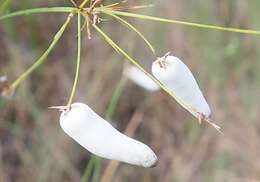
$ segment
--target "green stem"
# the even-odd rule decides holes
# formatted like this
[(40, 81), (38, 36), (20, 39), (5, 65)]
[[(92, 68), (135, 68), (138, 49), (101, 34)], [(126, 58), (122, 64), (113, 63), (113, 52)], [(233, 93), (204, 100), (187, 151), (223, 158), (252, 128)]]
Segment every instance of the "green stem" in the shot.
[(55, 46), (60, 39), (69, 23), (71, 20), (74, 14), (72, 13), (70, 13), (67, 18), (65, 22), (59, 30), (54, 37), (52, 42), (48, 48), (40, 58), (29, 68), (20, 76), (12, 83), (11, 88), (13, 90), (15, 90), (19, 84), (23, 81), (37, 68), (42, 64), (43, 64), (46, 59), (46, 58)]
[(114, 11), (110, 9), (103, 8), (99, 8), (98, 10), (104, 13), (114, 14), (116, 15), (130, 17), (148, 20), (163, 22), (168, 23), (180, 24), (182, 25), (200, 28), (201, 28), (224, 31), (233, 32), (245, 34), (260, 35), (260, 31), (255, 30), (245, 29), (231, 28), (219, 26), (210, 25), (197, 23), (194, 23), (183, 21), (174, 20), (162, 18), (150, 16), (139, 14), (124, 12), (118, 11)]
[(89, 0), (85, 0), (80, 4), (79, 9), (84, 8), (84, 7)]
[(4, 20), (5, 19), (14, 17), (18, 16), (34, 14), (43, 13), (66, 13), (73, 12), (77, 11), (77, 9), (72, 7), (51, 7), (47, 8), (40, 8), (28, 9), (14, 12), (4, 15), (0, 17), (0, 20)]
[(82, 182), (88, 182), (91, 175), (91, 173), (95, 163), (95, 156), (93, 155), (91, 155), (91, 157), (88, 163), (82, 178), (81, 181)]
[(126, 84), (127, 80), (125, 77), (122, 77), (118, 83), (114, 92), (111, 99), (106, 112), (105, 117), (106, 120), (111, 121), (115, 112), (115, 111), (117, 107), (118, 102), (120, 98), (120, 96), (121, 96)]
[(75, 94), (78, 81), (80, 69), (81, 53), (81, 15), (82, 14), (78, 13), (77, 31), (78, 35), (77, 34), (78, 38), (78, 43), (77, 47), (78, 45), (77, 54), (77, 61), (75, 77), (74, 82), (71, 93), (68, 103), (68, 106), (70, 106), (72, 102), (73, 98)]
[(106, 13), (109, 15), (113, 17), (119, 21), (121, 23), (127, 27), (131, 30), (132, 30), (138, 34), (144, 41), (148, 46), (152, 52), (154, 56), (156, 55), (155, 50), (152, 45), (144, 35), (136, 28), (125, 20), (118, 16), (114, 14), (112, 14)]
[(195, 108), (191, 106), (191, 104), (184, 101), (173, 92), (170, 91), (166, 86), (156, 79), (150, 74), (135, 60), (130, 56), (114, 42), (110, 37), (97, 26), (96, 25), (92, 25), (97, 31), (115, 50), (119, 52), (126, 57), (128, 61), (129, 61), (142, 71), (144, 73), (156, 83), (158, 84), (158, 86), (171, 96), (177, 100), (184, 108), (190, 108), (187, 110), (197, 118), (199, 117), (198, 112), (196, 112)]
[(95, 159), (95, 166), (93, 175), (92, 182), (99, 182), (100, 180), (99, 181), (101, 170), (101, 165), (102, 159), (100, 157), (96, 156)]

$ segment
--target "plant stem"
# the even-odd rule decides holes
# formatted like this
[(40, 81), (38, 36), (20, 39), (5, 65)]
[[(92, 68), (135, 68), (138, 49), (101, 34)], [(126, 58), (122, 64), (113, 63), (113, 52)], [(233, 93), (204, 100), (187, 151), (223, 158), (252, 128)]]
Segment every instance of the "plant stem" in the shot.
[(45, 13), (66, 13), (73, 12), (77, 11), (77, 9), (72, 7), (49, 7), (47, 8), (39, 8), (27, 9), (6, 14), (0, 17), (0, 20), (4, 20), (5, 19), (14, 17), (18, 16), (34, 14)]
[(189, 108), (190, 108), (192, 114), (196, 117), (198, 117), (198, 115), (196, 111), (190, 104), (185, 102), (174, 93), (172, 92), (165, 86), (159, 81), (150, 74), (135, 60), (126, 52), (117, 45), (110, 37), (97, 26), (93, 24), (92, 26), (97, 30), (97, 31), (116, 51), (120, 53), (127, 58), (128, 62), (129, 61), (142, 71), (144, 73), (156, 83), (158, 84), (158, 86), (171, 96), (177, 100), (180, 104), (188, 107)]
[[(150, 78), (163, 90), (172, 97), (181, 105), (185, 108), (194, 116), (198, 119), (200, 118), (200, 114), (197, 111), (190, 103), (183, 100), (182, 98), (175, 94), (176, 93), (168, 89), (165, 85), (155, 78), (149, 73), (135, 60), (126, 52), (122, 49), (104, 32), (97, 26), (94, 24), (92, 25), (97, 31), (115, 50), (119, 52), (126, 57), (128, 61), (129, 61), (133, 64), (138, 68)], [(213, 123), (212, 122), (210, 118), (205, 118), (204, 120), (217, 130), (218, 132), (222, 133), (219, 126)]]
[(76, 89), (78, 81), (80, 69), (81, 53), (81, 15), (82, 14), (78, 13), (77, 30), (78, 35), (76, 36), (78, 36), (77, 55), (77, 60), (76, 71), (73, 85), (70, 97), (67, 105), (70, 106), (72, 102), (73, 98), (75, 94)]
[(131, 30), (132, 30), (140, 36), (148, 46), (152, 52), (154, 56), (156, 55), (155, 50), (152, 45), (144, 35), (136, 28), (125, 20), (118, 16), (114, 14), (112, 14), (106, 13), (109, 15), (113, 17), (119, 21), (121, 23), (127, 27)]
[(81, 181), (82, 182), (88, 182), (91, 175), (92, 170), (94, 166), (95, 160), (95, 156), (93, 155), (91, 155), (91, 157), (88, 163), (82, 178)]
[(97, 156), (95, 158), (95, 165), (94, 163), (95, 166), (93, 175), (92, 182), (100, 182), (99, 178), (100, 180), (101, 166), (102, 158), (101, 158)]
[(80, 4), (79, 9), (84, 8), (84, 7), (89, 0), (85, 0)]
[(59, 30), (54, 37), (52, 42), (48, 48), (38, 60), (29, 68), (21, 75), (12, 83), (11, 88), (13, 90), (15, 90), (19, 84), (23, 81), (37, 68), (42, 64), (43, 64), (46, 59), (46, 58), (53, 49), (57, 43), (59, 41), (65, 30), (72, 18), (74, 14), (72, 13), (70, 13), (67, 18), (65, 22)]
[(207, 29), (223, 31), (240, 33), (244, 34), (259, 35), (260, 35), (260, 31), (248, 29), (243, 29), (233, 28), (218, 26), (211, 25), (205, 24), (195, 23), (183, 21), (174, 20), (163, 18), (156, 17), (139, 14), (131, 13), (120, 11), (114, 11), (110, 9), (107, 9), (103, 7), (102, 7), (98, 9), (98, 10), (105, 13), (118, 15), (119, 16), (131, 17), (141, 19), (156, 21), (161, 22), (177, 24), (194, 27)]
[(106, 120), (111, 121), (115, 112), (120, 96), (121, 96), (127, 82), (127, 79), (124, 77), (122, 77), (118, 83), (115, 89), (115, 91), (114, 91), (111, 99), (106, 112), (105, 117)]

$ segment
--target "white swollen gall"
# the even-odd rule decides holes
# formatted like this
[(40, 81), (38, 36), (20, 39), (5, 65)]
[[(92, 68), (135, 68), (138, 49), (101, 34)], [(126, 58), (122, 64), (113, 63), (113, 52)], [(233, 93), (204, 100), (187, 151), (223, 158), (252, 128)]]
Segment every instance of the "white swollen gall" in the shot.
[(149, 91), (155, 91), (159, 90), (160, 87), (150, 78), (144, 73), (141, 70), (134, 66), (127, 66), (124, 70), (124, 75), (129, 79), (135, 83), (139, 86)]
[(154, 167), (157, 163), (157, 157), (153, 151), (146, 145), (125, 135), (121, 133), (116, 129), (108, 122), (102, 118), (91, 109), (88, 105), (81, 103), (74, 103), (68, 108), (65, 106), (50, 107), (52, 108), (62, 110), (60, 118), (60, 124), (65, 133), (69, 135), (73, 139), (83, 147), (92, 153), (98, 156), (109, 159), (116, 160), (135, 165), (146, 167)]
[(209, 119), (211, 114), (211, 110), (202, 93), (192, 73), (188, 67), (178, 58), (174, 56), (170, 56), (168, 52), (166, 55), (162, 57), (157, 59), (152, 65), (152, 72), (154, 76), (172, 92), (176, 95), (176, 100), (186, 109), (193, 115), (198, 118), (199, 122), (204, 121), (209, 123), (219, 131), (220, 131), (220, 127), (215, 124)]

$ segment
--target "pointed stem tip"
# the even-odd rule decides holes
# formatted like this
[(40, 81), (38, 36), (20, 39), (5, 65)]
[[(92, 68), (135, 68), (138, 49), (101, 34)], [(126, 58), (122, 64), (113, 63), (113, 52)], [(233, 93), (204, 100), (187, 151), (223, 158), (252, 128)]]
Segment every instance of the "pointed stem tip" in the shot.
[(204, 119), (204, 120), (213, 127), (221, 134), (223, 135), (225, 134), (221, 131), (221, 127), (214, 123), (213, 122), (211, 119), (207, 118)]
[(70, 107), (68, 106), (50, 106), (52, 107), (48, 107), (48, 109), (56, 109), (62, 112), (65, 111), (69, 110)]

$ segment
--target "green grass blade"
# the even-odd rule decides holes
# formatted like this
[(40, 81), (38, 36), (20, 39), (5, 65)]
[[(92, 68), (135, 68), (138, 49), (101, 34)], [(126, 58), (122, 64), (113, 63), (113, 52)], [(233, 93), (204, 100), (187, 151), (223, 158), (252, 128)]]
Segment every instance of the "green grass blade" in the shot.
[(93, 155), (91, 155), (91, 157), (88, 163), (85, 171), (81, 180), (81, 182), (89, 182), (90, 180), (89, 181), (91, 174), (91, 173), (95, 164), (95, 156)]
[(118, 2), (116, 3), (115, 3), (103, 6), (103, 7), (107, 8), (111, 8), (118, 5), (122, 3), (123, 2)]
[(140, 14), (131, 13), (118, 11), (114, 11), (110, 9), (103, 8), (99, 8), (99, 11), (104, 12), (102, 13), (112, 14), (120, 16), (132, 17), (135, 18), (149, 20), (161, 22), (177, 24), (194, 27), (208, 29), (223, 31), (234, 32), (238, 33), (256, 35), (260, 35), (260, 31), (255, 30), (245, 29), (231, 28), (219, 26), (210, 25), (197, 23), (194, 23), (183, 21), (174, 20), (162, 18), (151, 16), (144, 15)]
[(101, 165), (102, 159), (103, 158), (101, 158), (97, 156), (95, 158), (95, 165), (94, 169), (93, 174), (92, 182), (100, 182)]
[(43, 64), (46, 58), (53, 49), (57, 43), (60, 39), (69, 23), (71, 20), (74, 14), (70, 13), (65, 22), (59, 30), (54, 37), (52, 42), (48, 48), (38, 60), (29, 68), (20, 76), (15, 80), (11, 86), (11, 89), (14, 90), (15, 90), (18, 85), (23, 81), (37, 68), (42, 64)]
[(125, 77), (122, 77), (118, 83), (113, 94), (109, 104), (105, 115), (105, 119), (109, 121), (111, 121), (116, 110), (119, 99), (122, 94), (123, 91), (127, 82), (127, 78), (126, 80)]
[(137, 29), (132, 25), (125, 20), (118, 16), (114, 14), (112, 14), (106, 13), (109, 15), (115, 18), (124, 25), (138, 34), (148, 46), (154, 55), (156, 55), (155, 50), (151, 44), (143, 34)]
[(70, 7), (51, 7), (47, 8), (40, 8), (28, 9), (14, 12), (4, 15), (0, 17), (0, 20), (4, 20), (5, 19), (14, 17), (19, 16), (34, 14), (45, 13), (66, 13), (74, 11), (76, 11), (76, 8)]
[(68, 106), (70, 106), (72, 102), (73, 98), (75, 94), (78, 81), (80, 69), (81, 55), (81, 15), (82, 14), (78, 13), (77, 30), (78, 36), (77, 34), (78, 39), (77, 50), (77, 60), (76, 71), (73, 85), (70, 97), (68, 102)]
[(96, 25), (92, 25), (97, 31), (111, 46), (111, 47), (116, 48), (118, 52), (119, 52), (127, 58), (127, 60), (128, 60), (143, 72), (149, 77), (156, 83), (160, 86), (159, 87), (167, 93), (178, 101), (182, 106), (187, 106), (185, 107), (190, 109), (189, 110), (197, 119), (199, 116), (197, 112), (189, 103), (185, 102), (180, 98), (173, 92), (172, 92), (164, 85), (145, 70), (144, 69), (139, 63), (130, 56), (122, 49), (104, 32), (97, 26)]

